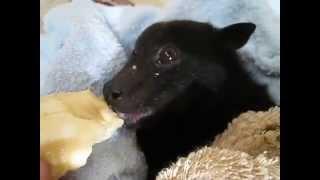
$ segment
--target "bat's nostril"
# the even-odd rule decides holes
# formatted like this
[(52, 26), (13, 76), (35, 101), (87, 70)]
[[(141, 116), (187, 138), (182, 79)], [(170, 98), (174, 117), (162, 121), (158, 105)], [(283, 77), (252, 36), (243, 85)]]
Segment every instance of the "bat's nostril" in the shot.
[(114, 90), (116, 91), (112, 91), (111, 96), (112, 99), (117, 100), (121, 99), (121, 95), (122, 95), (121, 91), (120, 91)]

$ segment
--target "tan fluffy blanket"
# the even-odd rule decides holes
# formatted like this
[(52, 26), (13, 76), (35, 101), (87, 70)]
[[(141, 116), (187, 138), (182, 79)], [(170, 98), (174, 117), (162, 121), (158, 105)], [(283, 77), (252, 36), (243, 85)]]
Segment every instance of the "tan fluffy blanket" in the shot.
[(280, 108), (275, 107), (266, 112), (252, 112), (252, 111), (242, 114), (231, 123), (226, 131), (217, 137), (211, 146), (204, 147), (190, 154), (186, 157), (180, 158), (175, 164), (159, 173), (157, 180), (224, 180), (253, 179), (257, 180), (274, 179), (280, 179)]

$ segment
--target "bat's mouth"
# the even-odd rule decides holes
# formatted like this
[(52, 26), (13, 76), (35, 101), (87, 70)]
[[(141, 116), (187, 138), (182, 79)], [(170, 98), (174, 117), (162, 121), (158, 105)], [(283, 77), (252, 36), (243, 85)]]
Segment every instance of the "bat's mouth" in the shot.
[(130, 127), (134, 127), (138, 125), (142, 119), (143, 119), (150, 116), (151, 114), (152, 116), (152, 111), (149, 109), (147, 110), (137, 112), (133, 112), (127, 113), (117, 112), (118, 116), (123, 119), (124, 119), (125, 123), (126, 126)]

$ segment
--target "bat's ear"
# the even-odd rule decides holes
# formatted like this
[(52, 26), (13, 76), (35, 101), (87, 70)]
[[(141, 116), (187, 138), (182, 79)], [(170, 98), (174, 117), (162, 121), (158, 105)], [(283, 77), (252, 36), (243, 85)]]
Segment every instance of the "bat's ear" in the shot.
[(238, 24), (233, 24), (220, 29), (219, 35), (221, 38), (220, 40), (225, 43), (228, 47), (234, 49), (238, 49), (244, 46), (248, 41), (251, 36), (254, 32), (256, 28), (256, 25), (252, 23), (236, 23)]

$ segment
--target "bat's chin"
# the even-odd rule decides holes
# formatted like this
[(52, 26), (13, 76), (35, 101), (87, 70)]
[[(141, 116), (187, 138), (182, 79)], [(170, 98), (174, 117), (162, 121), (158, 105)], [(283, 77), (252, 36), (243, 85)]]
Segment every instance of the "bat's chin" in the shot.
[(125, 123), (125, 126), (133, 128), (137, 128), (141, 123), (141, 122), (143, 119), (148, 117), (152, 115), (153, 113), (153, 111), (148, 109), (148, 110), (141, 111), (137, 112), (133, 112), (127, 113), (117, 112), (118, 116), (123, 119), (124, 119)]

